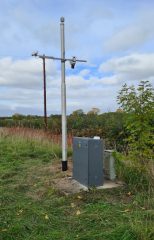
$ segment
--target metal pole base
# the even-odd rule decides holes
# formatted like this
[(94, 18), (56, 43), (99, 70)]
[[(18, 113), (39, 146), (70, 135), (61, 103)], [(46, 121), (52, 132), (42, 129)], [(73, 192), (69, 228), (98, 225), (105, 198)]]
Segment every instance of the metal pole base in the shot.
[(67, 169), (67, 161), (62, 161), (62, 171), (67, 171), (68, 167)]

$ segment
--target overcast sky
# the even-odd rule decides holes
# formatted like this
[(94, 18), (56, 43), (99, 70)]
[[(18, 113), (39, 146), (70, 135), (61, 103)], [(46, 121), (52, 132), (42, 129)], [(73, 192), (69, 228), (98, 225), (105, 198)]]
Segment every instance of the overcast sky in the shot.
[[(77, 64), (74, 70), (70, 68), (69, 64), (66, 65), (67, 103), (67, 112), (68, 114), (77, 109), (83, 109), (86, 113), (93, 107), (99, 107), (101, 112), (114, 111), (118, 108), (116, 101), (116, 96), (124, 83), (137, 85), (142, 80), (148, 80), (152, 83), (154, 79), (154, 0), (131, 0), (127, 1), (121, 0), (16, 0), (0, 0), (0, 30), (1, 34), (0, 41), (0, 116), (12, 115), (14, 113), (43, 115), (43, 90), (42, 67), (42, 59), (31, 58), (31, 54), (34, 50), (38, 50), (41, 54), (45, 54), (60, 57), (60, 17), (65, 16), (65, 25), (66, 57), (70, 57), (75, 56), (80, 59), (86, 59), (88, 63)], [(61, 112), (60, 92), (60, 62), (50, 61), (46, 61), (47, 75), (47, 105), (48, 115)]]

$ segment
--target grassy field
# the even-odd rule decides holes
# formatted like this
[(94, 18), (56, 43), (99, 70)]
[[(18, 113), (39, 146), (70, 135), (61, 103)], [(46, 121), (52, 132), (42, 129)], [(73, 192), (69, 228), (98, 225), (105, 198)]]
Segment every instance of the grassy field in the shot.
[(1, 201), (0, 228), (1, 226), (0, 234), (2, 240), (70, 240), (78, 239), (87, 240), (150, 240), (154, 239), (154, 229), (153, 227), (154, 213), (152, 209), (152, 198), (151, 193), (132, 190), (131, 186), (127, 185), (121, 188), (106, 190), (100, 190), (92, 189), (88, 192), (83, 192), (76, 194), (66, 196), (61, 192), (53, 187), (51, 183), (53, 177), (49, 167), (59, 161), (61, 153), (59, 146), (53, 144), (49, 141), (37, 138), (26, 138), (22, 136), (11, 135), (6, 133), (0, 132), (0, 172), (1, 180), (0, 197)]

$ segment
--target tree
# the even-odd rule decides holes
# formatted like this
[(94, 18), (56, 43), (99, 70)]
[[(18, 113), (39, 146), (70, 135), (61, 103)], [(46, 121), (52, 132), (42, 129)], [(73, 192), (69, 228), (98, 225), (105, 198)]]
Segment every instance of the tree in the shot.
[(100, 109), (95, 107), (94, 107), (88, 112), (86, 113), (89, 115), (98, 115), (100, 113)]
[(22, 120), (25, 116), (21, 114), (17, 113), (16, 112), (13, 116), (12, 114), (12, 119), (16, 121), (17, 120)]
[(152, 87), (149, 81), (141, 81), (137, 89), (137, 91), (134, 86), (132, 86), (128, 87), (127, 84), (124, 85), (117, 98), (118, 103), (123, 110), (127, 113), (126, 118), (125, 124), (126, 130), (128, 134), (127, 140), (129, 145), (130, 151), (135, 157), (140, 159), (143, 163), (144, 162), (150, 158), (152, 158), (152, 136), (153, 128), (152, 124), (154, 113), (154, 95)]
[(120, 108), (119, 107), (116, 111), (116, 112), (121, 113), (124, 111)]
[(79, 116), (84, 115), (84, 111), (82, 109), (78, 109), (74, 111), (73, 111), (71, 115), (75, 116)]

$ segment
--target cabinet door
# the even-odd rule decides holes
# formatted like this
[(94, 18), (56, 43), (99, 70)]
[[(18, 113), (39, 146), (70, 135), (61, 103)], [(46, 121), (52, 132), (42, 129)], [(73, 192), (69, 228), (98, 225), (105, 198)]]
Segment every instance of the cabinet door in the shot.
[(88, 186), (88, 140), (83, 138), (74, 138), (73, 141), (73, 178), (82, 184), (86, 186)]
[(91, 186), (99, 186), (103, 185), (103, 144), (101, 140), (90, 140), (89, 143), (89, 168), (88, 185)]

